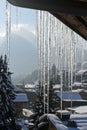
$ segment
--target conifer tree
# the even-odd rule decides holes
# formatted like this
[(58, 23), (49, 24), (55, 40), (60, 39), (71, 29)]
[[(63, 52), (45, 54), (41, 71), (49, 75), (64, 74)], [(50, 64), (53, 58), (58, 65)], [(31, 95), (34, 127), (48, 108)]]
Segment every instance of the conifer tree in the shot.
[(15, 120), (13, 105), (13, 101), (15, 97), (13, 86), (11, 81), (9, 77), (10, 77), (11, 73), (9, 72), (8, 72), (7, 68), (8, 70), (7, 65), (7, 57), (5, 54), (4, 60), (2, 56), (0, 58), (0, 129), (3, 130), (14, 130), (15, 128)]

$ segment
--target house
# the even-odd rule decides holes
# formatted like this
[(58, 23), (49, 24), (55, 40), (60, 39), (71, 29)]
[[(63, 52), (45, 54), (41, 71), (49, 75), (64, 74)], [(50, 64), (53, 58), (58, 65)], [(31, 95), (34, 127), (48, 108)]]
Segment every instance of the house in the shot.
[(23, 108), (27, 108), (28, 106), (28, 98), (26, 93), (17, 93), (15, 96), (14, 102), (15, 104), (15, 108), (16, 116), (18, 117), (22, 116), (22, 110)]
[[(87, 82), (87, 70), (81, 70), (77, 72), (76, 75), (76, 79), (79, 83), (80, 82), (86, 83)], [(86, 85), (87, 85), (87, 84), (86, 84)]]
[(79, 93), (80, 92), (74, 91), (70, 92), (72, 91), (67, 91), (59, 92), (61, 91), (56, 91), (56, 95), (58, 96), (59, 100), (58, 107), (60, 107), (61, 103), (61, 99), (62, 101), (62, 105), (63, 109), (68, 108), (66, 107), (71, 107), (71, 103), (72, 105), (73, 106), (78, 106), (83, 105), (87, 105), (87, 100), (82, 99), (82, 98)]

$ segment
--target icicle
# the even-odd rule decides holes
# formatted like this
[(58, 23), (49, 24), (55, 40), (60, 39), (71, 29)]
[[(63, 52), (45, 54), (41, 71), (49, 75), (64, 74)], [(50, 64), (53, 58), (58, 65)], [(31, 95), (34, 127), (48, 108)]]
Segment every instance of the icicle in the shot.
[(45, 38), (46, 38), (45, 34), (46, 32), (45, 28), (46, 24), (46, 12), (44, 12), (43, 17), (43, 85), (44, 89), (43, 87), (44, 93), (44, 115), (46, 113), (45, 106), (45, 98), (46, 84), (46, 60), (45, 56), (46, 52), (45, 53), (46, 43)]
[(7, 47), (7, 51), (8, 65), (8, 70), (10, 66), (10, 40), (11, 26), (11, 6), (6, 0), (6, 35)]
[[(68, 62), (68, 91), (70, 91), (70, 58), (71, 60), (70, 53), (70, 32), (68, 27), (68, 43), (67, 48), (68, 46), (67, 53), (68, 51), (67, 55), (68, 57), (67, 56)], [(70, 98), (69, 94), (68, 97), (69, 98)]]
[(40, 73), (41, 81), (40, 79), (41, 85), (41, 89), (43, 92), (43, 45), (42, 47), (43, 43), (43, 34), (42, 25), (43, 27), (42, 22), (42, 11), (40, 11), (40, 65), (41, 63), (40, 68), (41, 66), (40, 70), (41, 74)]
[[(53, 75), (54, 82), (55, 84), (55, 76), (57, 79), (58, 74), (61, 74), (60, 75), (61, 91), (60, 89), (61, 95), (61, 111), (63, 107), (62, 100), (63, 82), (65, 88), (67, 86), (70, 93), (69, 94), (69, 99), (71, 99), (71, 108), (72, 106), (72, 85), (75, 80), (76, 82), (76, 78), (75, 74), (77, 70), (76, 66), (78, 62), (77, 55), (78, 55), (77, 50), (77, 49), (79, 45), (77, 45), (77, 41), (79, 41), (79, 37), (77, 37), (75, 33), (68, 28), (55, 18), (47, 12), (39, 11), (38, 14), (38, 20), (37, 31), (38, 39), (37, 37), (38, 45), (38, 49), (39, 61), (38, 65), (40, 66), (39, 69), (39, 79), (41, 83), (41, 88), (43, 92), (44, 102), (44, 113), (49, 113), (49, 89), (50, 81), (52, 74), (53, 73), (49, 71), (52, 69), (50, 69), (53, 65), (53, 63), (56, 67), (56, 74)], [(74, 76), (74, 81), (73, 82), (73, 78)], [(84, 61), (84, 59), (81, 60)], [(81, 54), (84, 55), (83, 53)], [(63, 72), (64, 69), (64, 74)], [(83, 57), (85, 56), (81, 56)], [(58, 73), (57, 72), (58, 69)], [(47, 82), (47, 86), (46, 84)], [(74, 75), (73, 74), (74, 72)]]
[(38, 53), (37, 52), (38, 60), (38, 79), (40, 82), (40, 51), (39, 38), (39, 23), (38, 25), (39, 21), (38, 19), (39, 17), (39, 11), (36, 10), (36, 41)]
[(74, 75), (74, 82), (76, 82), (76, 68), (77, 70), (76, 65), (77, 65), (76, 54), (77, 53), (76, 50), (76, 37), (77, 39), (75, 32), (74, 34), (74, 71), (73, 69)]
[[(84, 67), (84, 45), (82, 37), (81, 39), (81, 68), (83, 71)], [(81, 83), (83, 79), (83, 75), (81, 73)]]
[(19, 13), (18, 8), (17, 6), (16, 9), (16, 28), (18, 28), (18, 18), (19, 14), (17, 13)]
[(62, 62), (63, 64), (62, 57), (63, 54), (62, 51), (63, 39), (62, 40), (63, 36), (62, 31), (63, 27), (61, 22), (61, 37), (60, 35), (61, 39), (61, 43), (60, 41), (61, 46), (60, 51), (60, 61), (61, 59), (60, 63), (61, 61), (60, 66), (60, 72), (61, 84), (61, 104), (60, 108), (61, 106), (61, 112), (63, 108), (62, 109), (63, 105), (62, 107), (62, 97), (63, 85), (63, 69)]
[(74, 64), (73, 59), (74, 53), (73, 55), (74, 51), (74, 48), (73, 50), (74, 44), (74, 33), (75, 32), (71, 31), (71, 77), (70, 75), (71, 79), (71, 84), (70, 82), (71, 86), (71, 109), (73, 104), (72, 103), (72, 90), (73, 78), (73, 68)]
[(50, 85), (49, 87), (50, 81), (50, 14), (48, 12), (48, 76), (47, 81), (48, 79), (47, 84), (47, 96), (48, 94), (47, 103), (48, 104), (47, 107), (48, 105), (47, 109), (47, 113), (49, 113), (49, 89)]

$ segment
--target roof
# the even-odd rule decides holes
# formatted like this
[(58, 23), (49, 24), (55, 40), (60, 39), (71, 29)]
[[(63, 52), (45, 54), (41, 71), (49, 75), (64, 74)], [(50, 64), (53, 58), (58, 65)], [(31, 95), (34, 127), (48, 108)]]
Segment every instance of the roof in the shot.
[(65, 24), (81, 36), (85, 39), (87, 40), (87, 0), (24, 0), (26, 1), (20, 0), (8, 0), (10, 3), (16, 6), (27, 8), (37, 9), (42, 10), (48, 11), (59, 19)]
[(17, 94), (16, 94), (14, 102), (28, 102), (28, 99), (27, 94), (23, 93), (19, 93)]
[(33, 84), (26, 84), (25, 87), (26, 88), (34, 89), (35, 87), (35, 85)]
[(84, 85), (80, 82), (74, 82), (72, 85), (72, 87), (84, 87)]
[(85, 73), (87, 73), (87, 70), (81, 70), (77, 72), (76, 75), (81, 75)]
[(74, 111), (74, 113), (83, 114), (87, 114), (87, 106), (77, 106), (79, 107), (68, 108)]
[[(64, 91), (62, 93), (62, 100), (71, 100), (72, 97), (72, 100), (82, 100), (82, 99), (79, 93), (78, 92), (74, 92)], [(57, 96), (61, 98), (61, 92), (57, 92)]]
[(61, 84), (55, 84), (54, 86), (53, 84), (53, 89), (60, 89), (61, 88)]

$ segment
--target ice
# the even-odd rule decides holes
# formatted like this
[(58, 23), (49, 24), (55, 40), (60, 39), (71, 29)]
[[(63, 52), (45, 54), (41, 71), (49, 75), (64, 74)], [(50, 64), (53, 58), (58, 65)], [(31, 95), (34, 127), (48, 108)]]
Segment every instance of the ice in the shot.
[(7, 0), (6, 3), (6, 37), (7, 47), (7, 51), (8, 65), (8, 70), (10, 66), (10, 40), (11, 26), (11, 6), (8, 2)]

